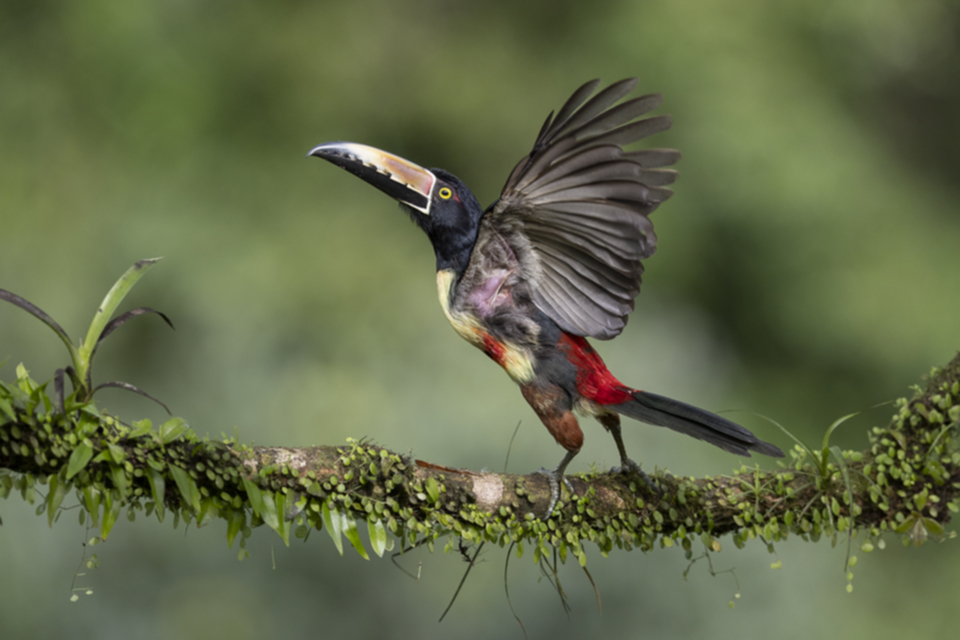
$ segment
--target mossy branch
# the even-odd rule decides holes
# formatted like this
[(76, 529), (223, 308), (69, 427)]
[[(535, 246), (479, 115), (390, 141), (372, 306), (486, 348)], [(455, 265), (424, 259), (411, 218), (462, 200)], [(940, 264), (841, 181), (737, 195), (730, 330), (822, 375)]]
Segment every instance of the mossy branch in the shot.
[(665, 494), (659, 498), (636, 478), (610, 473), (572, 476), (576, 497), (565, 493), (551, 520), (540, 521), (550, 496), (543, 476), (478, 473), (413, 460), (368, 442), (306, 448), (250, 447), (233, 440), (200, 440), (179, 417), (155, 429), (147, 420), (127, 426), (89, 404), (57, 408), (21, 365), (16, 385), (0, 384), (0, 496), (16, 491), (31, 504), (44, 492), (39, 511), (46, 511), (51, 524), (60, 516), (65, 497), (71, 492), (105, 539), (125, 507), (131, 519), (141, 510), (162, 520), (168, 515), (203, 525), (218, 518), (226, 521), (229, 544), (242, 533), (241, 546), (256, 525), (268, 524), (288, 543), (291, 531), (305, 539), (311, 530), (326, 528), (342, 553), (342, 535), (366, 558), (356, 521), (367, 522), (371, 548), (380, 555), (393, 544), (388, 531), (407, 546), (451, 535), (474, 541), (533, 544), (535, 557), (553, 547), (586, 563), (583, 541), (595, 542), (604, 556), (612, 550), (680, 545), (689, 552), (698, 539), (709, 549), (720, 549), (715, 537), (731, 533), (737, 546), (757, 537), (770, 544), (794, 534), (811, 540), (862, 530), (873, 540), (892, 530), (919, 544), (932, 534), (940, 537), (957, 506), (960, 486), (960, 456), (955, 445), (960, 413), (960, 354), (910, 400), (900, 399), (890, 425), (870, 431), (871, 446), (863, 452), (841, 451), (825, 442), (822, 451), (796, 446), (790, 463), (773, 472), (743, 467), (730, 475), (697, 479), (661, 474), (657, 479)]

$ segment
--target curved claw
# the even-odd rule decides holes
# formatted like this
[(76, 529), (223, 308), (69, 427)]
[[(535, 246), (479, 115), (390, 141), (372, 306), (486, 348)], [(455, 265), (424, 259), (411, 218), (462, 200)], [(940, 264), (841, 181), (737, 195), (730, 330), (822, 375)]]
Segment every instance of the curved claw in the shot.
[(560, 482), (562, 481), (571, 495), (576, 495), (572, 485), (568, 478), (559, 469), (553, 469), (541, 468), (532, 473), (545, 476), (548, 480), (551, 492), (551, 499), (545, 515), (541, 520), (548, 520), (552, 515), (554, 509), (560, 498)]
[(610, 469), (610, 473), (624, 473), (628, 474), (632, 473), (640, 477), (648, 487), (661, 497), (664, 495), (663, 491), (653, 480), (647, 473), (643, 471), (638, 463), (628, 458), (624, 458), (620, 467), (614, 467)]

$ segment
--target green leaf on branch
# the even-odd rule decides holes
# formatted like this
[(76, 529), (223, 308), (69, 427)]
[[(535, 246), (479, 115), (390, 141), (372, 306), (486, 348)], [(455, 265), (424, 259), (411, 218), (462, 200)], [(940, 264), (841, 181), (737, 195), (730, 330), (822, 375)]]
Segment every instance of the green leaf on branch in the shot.
[(289, 538), (290, 528), (288, 523), (284, 516), (284, 507), (286, 500), (286, 496), (281, 492), (272, 493), (270, 492), (262, 492), (262, 516), (265, 523), (279, 534), (287, 546), (289, 546)]
[(439, 499), (439, 487), (437, 482), (435, 478), (431, 477), (426, 480), (425, 486), (426, 492), (430, 503), (436, 503)]
[(66, 494), (69, 484), (60, 480), (57, 475), (50, 476), (49, 491), (47, 498), (47, 507), (48, 523), (51, 528), (58, 510)]
[[(17, 383), (21, 391), (29, 397), (37, 388), (37, 384), (29, 377), (29, 373), (21, 362), (16, 368)], [(29, 409), (28, 413), (32, 411)]]
[(199, 513), (200, 509), (200, 493), (195, 481), (190, 476), (186, 471), (174, 464), (170, 464), (169, 468), (175, 482), (185, 503), (192, 506), (195, 512)]
[(242, 482), (255, 516), (258, 517), (262, 517), (263, 505), (261, 490), (253, 481), (242, 475), (241, 478)]
[(165, 481), (163, 475), (151, 467), (146, 468), (147, 475), (147, 479), (151, 489), (151, 493), (155, 506), (159, 522), (163, 522), (164, 517)]
[(378, 557), (382, 557), (386, 549), (387, 543), (387, 537), (386, 530), (380, 519), (368, 520), (368, 532), (371, 546)]
[(114, 485), (120, 493), (121, 497), (122, 498), (126, 496), (128, 486), (126, 473), (124, 469), (121, 465), (110, 465), (111, 478)]
[(931, 518), (923, 517), (922, 519), (922, 523), (926, 530), (930, 533), (937, 536), (942, 536), (945, 534), (945, 530), (943, 526), (939, 523)]
[(370, 559), (368, 554), (361, 540), (356, 522), (354, 518), (346, 512), (341, 512), (343, 523), (342, 527), (346, 536), (361, 557), (367, 560)]
[(219, 510), (211, 499), (206, 499), (201, 501), (201, 508), (197, 516), (197, 527), (199, 528), (205, 526), (214, 520), (219, 514)]
[(279, 526), (277, 530), (283, 540), (285, 545), (289, 547), (290, 523), (285, 516), (287, 509), (288, 496), (281, 491), (277, 491), (274, 495), (278, 519)]
[(181, 418), (175, 417), (168, 420), (161, 425), (159, 429), (160, 437), (163, 444), (166, 445), (174, 441), (188, 430), (190, 426)]
[(246, 521), (246, 515), (243, 509), (234, 509), (229, 512), (228, 520), (227, 539), (229, 548), (231, 548), (236, 537), (243, 527)]
[(72, 452), (68, 461), (66, 476), (67, 481), (71, 480), (77, 473), (84, 469), (93, 456), (93, 450), (92, 445), (87, 439), (83, 439)]
[(122, 464), (126, 458), (126, 453), (123, 448), (116, 444), (112, 443), (107, 443), (107, 449), (114, 463), (118, 464)]
[(121, 499), (114, 500), (111, 492), (105, 492), (105, 504), (102, 527), (101, 528), (101, 539), (106, 540), (115, 523), (121, 511), (122, 503)]
[(334, 543), (341, 556), (343, 555), (342, 535), (342, 519), (340, 511), (334, 506), (332, 511), (330, 507), (330, 501), (325, 501), (322, 506), (322, 515), (324, 526)]
[(9, 417), (12, 421), (16, 421), (17, 418), (10, 403), (4, 398), (0, 398), (0, 410)]
[(101, 498), (101, 494), (99, 490), (93, 487), (88, 486), (83, 488), (83, 502), (91, 518), (91, 525), (94, 527), (99, 526), (99, 509)]
[(273, 498), (272, 494), (268, 492), (264, 492), (262, 496), (262, 504), (261, 515), (265, 524), (276, 531), (279, 531), (279, 517), (277, 511), (277, 507)]
[(130, 439), (136, 439), (148, 433), (152, 430), (152, 421), (148, 419), (145, 419), (133, 422), (131, 431), (125, 436)]

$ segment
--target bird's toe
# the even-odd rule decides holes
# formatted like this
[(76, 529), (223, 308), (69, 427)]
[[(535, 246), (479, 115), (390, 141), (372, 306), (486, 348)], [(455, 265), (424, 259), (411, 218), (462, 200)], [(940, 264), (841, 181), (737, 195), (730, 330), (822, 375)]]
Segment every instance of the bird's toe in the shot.
[(567, 477), (555, 469), (540, 468), (533, 473), (545, 476), (549, 484), (551, 495), (550, 503), (542, 520), (547, 520), (551, 517), (560, 497), (561, 493), (560, 485), (562, 481), (572, 496), (576, 495), (572, 485)]

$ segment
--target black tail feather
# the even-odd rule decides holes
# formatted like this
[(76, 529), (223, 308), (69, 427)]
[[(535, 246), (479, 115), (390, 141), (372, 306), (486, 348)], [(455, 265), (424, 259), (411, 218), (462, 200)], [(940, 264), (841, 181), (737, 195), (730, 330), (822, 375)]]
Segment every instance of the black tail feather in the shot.
[(644, 391), (633, 391), (633, 400), (622, 404), (608, 406), (608, 408), (627, 416), (649, 424), (666, 427), (712, 444), (729, 452), (748, 457), (751, 451), (774, 457), (784, 457), (784, 453), (777, 447), (761, 440), (745, 428), (718, 415), (679, 401)]

